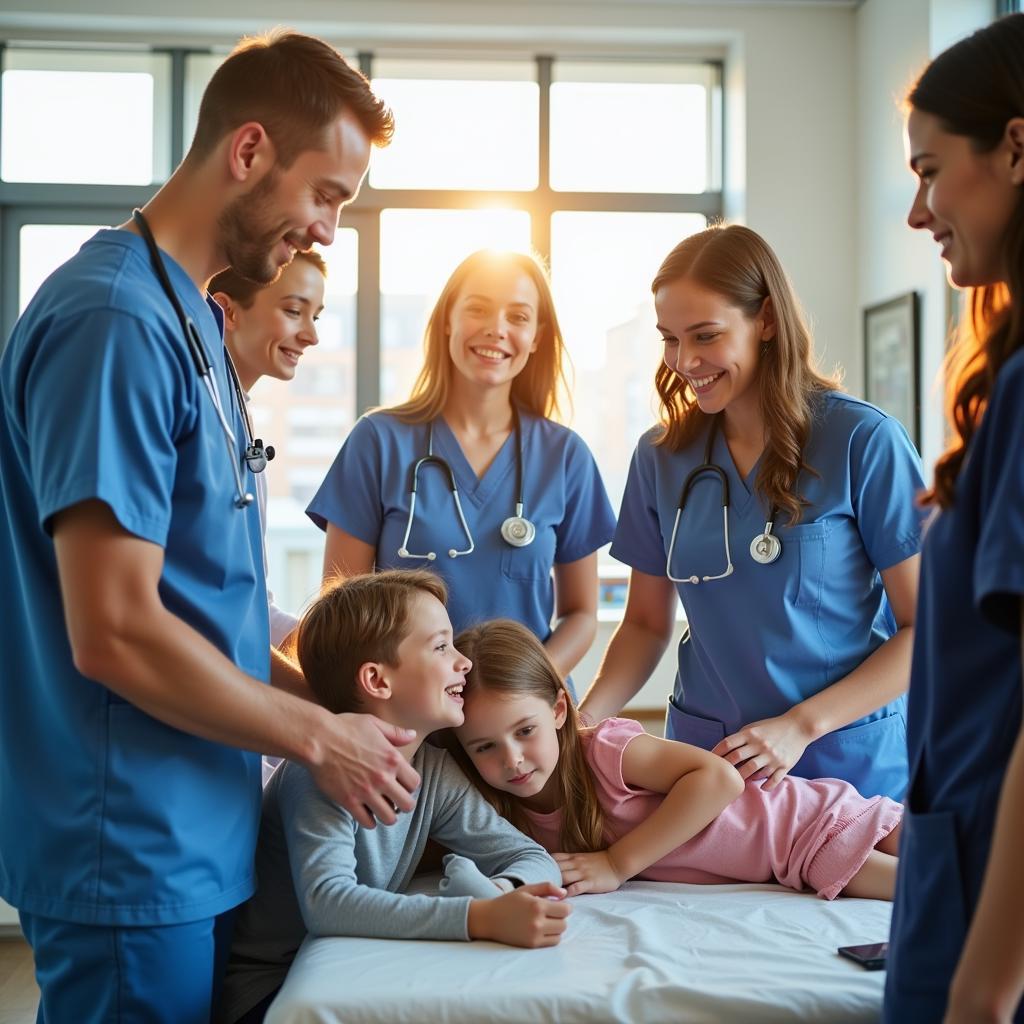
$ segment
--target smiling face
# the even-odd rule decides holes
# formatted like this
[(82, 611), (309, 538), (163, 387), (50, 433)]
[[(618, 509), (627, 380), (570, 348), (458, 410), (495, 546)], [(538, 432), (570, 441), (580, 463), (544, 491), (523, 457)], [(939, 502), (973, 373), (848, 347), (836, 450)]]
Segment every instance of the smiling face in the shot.
[(362, 126), (351, 113), (343, 113), (324, 133), (322, 148), (306, 150), (286, 169), (276, 166), (261, 178), (249, 191), (233, 200), (222, 212), (219, 222), (224, 261), (247, 279), (262, 284), (272, 283), (298, 250), (307, 250), (315, 243), (328, 247), (333, 241), (341, 208), (355, 197), (368, 167), (370, 143)]
[(450, 308), (446, 328), (450, 356), (458, 379), (480, 387), (510, 387), (537, 347), (539, 297), (537, 287), (528, 274), (513, 265), (494, 264), (474, 270), (466, 278)]
[(685, 379), (703, 412), (709, 415), (720, 412), (737, 403), (757, 402), (759, 398), (755, 384), (758, 378), (761, 343), (774, 336), (774, 326), (763, 314), (768, 307), (767, 300), (758, 318), (750, 319), (723, 296), (684, 277), (666, 283), (659, 288), (655, 296), (658, 324), (664, 343), (664, 362), (669, 369)]
[(224, 293), (214, 293), (214, 297), (225, 310), (225, 339), (244, 390), (249, 391), (260, 377), (266, 375), (282, 380), (290, 380), (294, 377), (298, 363), (306, 349), (319, 343), (315, 324), (323, 308), (324, 278), (318, 267), (300, 255), (284, 269), (277, 281), (255, 293), (249, 306), (245, 307)]
[(484, 781), (494, 788), (522, 800), (527, 807), (542, 812), (554, 810), (557, 797), (555, 775), (560, 753), (558, 731), (565, 722), (567, 711), (565, 694), (560, 695), (553, 707), (538, 696), (498, 694), (472, 684), (467, 692), (464, 724), (456, 730), (456, 736)]
[[(397, 665), (379, 665), (380, 681), (386, 688), (379, 694), (386, 697), (379, 714), (391, 723), (416, 730), (420, 737), (442, 728), (462, 725), (463, 719), (463, 692), (466, 674), (473, 664), (455, 648), (450, 620), (444, 605), (431, 594), (421, 591), (412, 596), (408, 614), (411, 630), (399, 645)], [(376, 714), (379, 709), (368, 707)]]
[(1012, 162), (1011, 139), (1006, 139), (989, 153), (978, 153), (969, 138), (947, 132), (937, 116), (914, 109), (907, 120), (907, 144), (909, 163), (918, 180), (918, 186), (908, 218), (911, 228), (929, 231), (940, 248), (940, 257), (948, 263), (950, 281), (958, 287), (978, 287), (1006, 280), (1006, 269), (1002, 264), (1002, 241), (1014, 211), (1021, 201), (1022, 161)]

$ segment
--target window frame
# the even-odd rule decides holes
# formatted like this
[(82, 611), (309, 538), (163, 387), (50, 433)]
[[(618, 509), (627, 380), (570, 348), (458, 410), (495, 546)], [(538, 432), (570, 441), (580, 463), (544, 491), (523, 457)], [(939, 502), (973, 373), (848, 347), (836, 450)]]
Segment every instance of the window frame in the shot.
[[(538, 142), (538, 184), (535, 189), (514, 191), (421, 189), (374, 189), (367, 180), (355, 202), (343, 210), (342, 225), (358, 231), (358, 290), (356, 298), (356, 416), (380, 402), (380, 214), (385, 209), (470, 209), (499, 205), (530, 212), (533, 247), (545, 261), (551, 258), (551, 217), (560, 211), (698, 213), (713, 221), (724, 214), (724, 199), (722, 189), (697, 194), (557, 191), (550, 187), (550, 93), (556, 56), (538, 55), (533, 58), (539, 91)], [(0, 350), (5, 344), (18, 315), (19, 233), (22, 225), (32, 223), (121, 223), (134, 207), (144, 205), (161, 185), (91, 185), (0, 182), (0, 258), (5, 272), (0, 276)], [(136, 52), (164, 54), (170, 56), (170, 118), (167, 127), (171, 169), (178, 165), (185, 153), (186, 89), (186, 62), (191, 55), (207, 55), (215, 50), (211, 47), (138, 47)], [(711, 129), (720, 169), (724, 163), (726, 134), (721, 96), (724, 68), (722, 60), (685, 57), (685, 61), (712, 67), (717, 96), (712, 97)], [(372, 80), (374, 53), (361, 50), (356, 59), (361, 71)], [(606, 60), (611, 66), (615, 59), (574, 54), (566, 56), (566, 62)], [(2, 102), (2, 75), (10, 45), (0, 42), (0, 98)], [(458, 62), (439, 48), (435, 60)], [(651, 64), (665, 63), (668, 58), (661, 54), (649, 57)], [(111, 47), (76, 47), (116, 53)], [(632, 65), (643, 60), (632, 54), (626, 59)], [(521, 54), (509, 54), (509, 60), (521, 61)]]

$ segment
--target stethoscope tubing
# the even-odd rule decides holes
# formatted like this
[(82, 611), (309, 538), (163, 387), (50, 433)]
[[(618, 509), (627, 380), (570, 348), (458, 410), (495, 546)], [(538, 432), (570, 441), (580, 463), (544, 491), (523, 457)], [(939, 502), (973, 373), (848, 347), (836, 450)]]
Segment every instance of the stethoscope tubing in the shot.
[[(666, 558), (666, 576), (672, 582), (682, 584), (695, 584), (723, 579), (731, 575), (735, 569), (731, 556), (728, 517), (729, 495), (729, 481), (725, 471), (712, 460), (713, 447), (718, 431), (720, 414), (716, 414), (712, 419), (704, 449), (703, 461), (689, 472), (684, 480), (675, 516)], [(721, 573), (714, 575), (676, 577), (672, 575), (672, 564), (681, 517), (686, 505), (691, 489), (700, 478), (710, 472), (718, 478), (722, 497), (723, 531), (726, 565)], [(772, 506), (763, 531), (752, 540), (750, 546), (751, 557), (757, 564), (767, 565), (777, 560), (781, 554), (782, 546), (778, 536), (772, 533), (778, 508)]]
[[(237, 438), (226, 416), (210, 357), (195, 325), (186, 314), (173, 287), (154, 237), (145, 217), (139, 209), (134, 209), (132, 219), (146, 243), (154, 272), (179, 321), (186, 344), (197, 373), (211, 400), (220, 425), (227, 450), (236, 488), (235, 508), (243, 509), (254, 502), (253, 495), (245, 490), (237, 458)], [(241, 412), (248, 444), (252, 445), (252, 431), (237, 375), (229, 357), (227, 363), (235, 400)]]
[[(465, 517), (455, 475), (449, 463), (442, 456), (435, 454), (433, 449), (434, 423), (428, 424), (427, 454), (419, 458), (413, 463), (409, 491), (410, 499), (409, 510), (403, 539), (397, 553), (400, 558), (435, 561), (437, 552), (429, 551), (422, 554), (410, 552), (408, 546), (414, 522), (420, 469), (426, 465), (435, 465), (445, 473), (461, 529), (468, 544), (465, 549), (448, 548), (448, 556), (453, 559), (471, 554), (475, 549), (475, 542)], [(523, 469), (524, 457), (523, 453), (521, 420), (518, 409), (513, 403), (512, 411), (516, 450), (516, 492), (515, 515), (503, 521), (500, 534), (511, 547), (522, 547), (531, 544), (536, 534), (535, 526), (524, 517)]]

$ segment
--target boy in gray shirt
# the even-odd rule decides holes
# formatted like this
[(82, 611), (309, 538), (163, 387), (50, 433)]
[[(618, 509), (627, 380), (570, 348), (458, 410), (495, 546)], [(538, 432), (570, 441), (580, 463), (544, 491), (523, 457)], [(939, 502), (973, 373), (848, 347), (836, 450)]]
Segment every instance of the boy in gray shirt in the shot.
[[(569, 914), (558, 867), (545, 851), (502, 819), (480, 795), (447, 752), (421, 742), (432, 731), (463, 724), (462, 691), (471, 663), (455, 649), (445, 606), (446, 587), (436, 575), (423, 571), (392, 571), (345, 579), (323, 593), (300, 622), (297, 647), (302, 670), (319, 701), (335, 713), (363, 712), (416, 732), (418, 738), (395, 754), (409, 757), (422, 780), (413, 810), (388, 827), (362, 828), (349, 812), (323, 795), (303, 765), (282, 763), (266, 787), (256, 858), (258, 891), (239, 911), (222, 997), (222, 1018), (230, 1024), (261, 1022), (305, 935), (466, 940), (480, 938), (526, 947), (557, 945)], [(475, 895), (403, 895), (430, 837), (475, 862), (482, 875), (470, 864), (463, 890)]]

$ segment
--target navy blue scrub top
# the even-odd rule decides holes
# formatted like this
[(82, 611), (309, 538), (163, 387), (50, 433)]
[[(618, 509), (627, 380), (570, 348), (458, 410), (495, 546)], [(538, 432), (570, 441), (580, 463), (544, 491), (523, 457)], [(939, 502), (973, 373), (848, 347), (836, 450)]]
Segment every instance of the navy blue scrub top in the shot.
[(538, 534), (529, 546), (517, 548), (505, 543), (500, 534), (501, 523), (516, 511), (516, 436), (512, 433), (479, 480), (446, 422), (440, 417), (434, 423), (434, 452), (446, 460), (454, 472), (466, 521), (476, 545), (472, 554), (451, 559), (449, 548), (463, 549), (469, 545), (459, 523), (447, 477), (441, 468), (431, 465), (420, 468), (414, 524), (407, 549), (414, 553), (437, 552), (436, 561), (398, 557), (408, 520), (412, 466), (428, 451), (428, 424), (406, 424), (384, 411), (364, 415), (354, 426), (306, 513), (323, 530), (329, 522), (374, 548), (376, 569), (425, 568), (440, 574), (449, 588), (448, 610), (455, 632), (491, 618), (508, 617), (525, 625), (543, 641), (550, 635), (554, 604), (552, 567), (588, 556), (610, 541), (616, 521), (595, 461), (582, 439), (569, 428), (522, 411), (524, 516), (534, 523)]
[(885, 1020), (891, 1024), (909, 1024), (942, 1020), (948, 988), (981, 890), (1003, 778), (1022, 724), (1021, 602), (1024, 592), (1024, 356), (1020, 350), (999, 371), (990, 402), (972, 442), (956, 486), (954, 505), (931, 520), (924, 541), (909, 704), (909, 751), (911, 775), (900, 851), (901, 855), (886, 989)]
[[(75, 670), (67, 637), (51, 528), (55, 514), (92, 498), (105, 502), (126, 531), (163, 549), (164, 565), (159, 587), (163, 603), (247, 673), (265, 681), (269, 675), (269, 628), (258, 509), (237, 510), (225, 440), (212, 403), (197, 375), (172, 306), (156, 280), (143, 239), (126, 231), (102, 230), (44, 283), (17, 324), (0, 361), (5, 442), (0, 446), (0, 575), (7, 591), (0, 623), (0, 897), (29, 913), (87, 924), (169, 925), (214, 916), (246, 899), (253, 892), (253, 853), (259, 816), (259, 756), (192, 736), (163, 724)], [(181, 267), (164, 255), (173, 286), (204, 339), (241, 455), (245, 434), (229, 388), (220, 321)]]
[[(679, 648), (677, 677), (667, 713), (666, 735), (708, 749), (750, 722), (776, 716), (849, 674), (896, 631), (879, 573), (919, 552), (921, 516), (914, 499), (923, 484), (918, 455), (900, 423), (864, 401), (834, 391), (820, 395), (803, 458), (819, 474), (801, 473), (797, 488), (810, 504), (798, 525), (788, 526), (783, 515), (773, 528), (783, 544), (780, 558), (768, 566), (755, 563), (748, 552), (751, 540), (763, 531), (769, 512), (753, 487), (760, 464), (740, 478), (720, 430), (713, 445), (712, 460), (729, 479), (729, 539), (735, 571), (725, 579), (676, 586), (692, 635)], [(683, 482), (692, 469), (703, 462), (706, 430), (681, 452), (653, 444), (660, 427), (642, 437), (632, 460), (611, 554), (646, 575), (666, 576), (666, 561)], [(791, 773), (798, 776), (844, 778), (866, 795), (882, 794), (901, 800), (906, 784), (905, 698), (901, 698), (810, 745)], [(672, 576), (717, 575), (725, 570), (721, 484), (716, 476), (705, 472), (692, 489), (680, 521), (672, 565)]]

